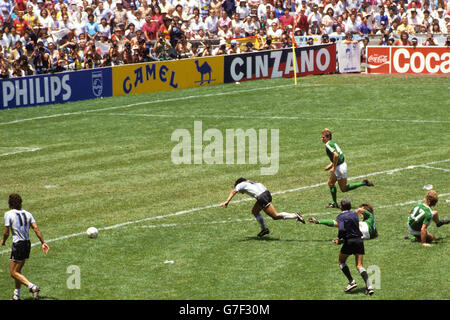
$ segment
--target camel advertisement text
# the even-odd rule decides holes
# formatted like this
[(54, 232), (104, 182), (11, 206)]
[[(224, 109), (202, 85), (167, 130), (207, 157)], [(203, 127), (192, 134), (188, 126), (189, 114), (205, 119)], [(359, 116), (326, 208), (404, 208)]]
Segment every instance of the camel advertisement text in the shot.
[(171, 90), (214, 85), (223, 83), (223, 56), (215, 56), (217, 57), (194, 58), (190, 59), (163, 61), (148, 63), (124, 65), (113, 68), (113, 95), (117, 96), (160, 91)]

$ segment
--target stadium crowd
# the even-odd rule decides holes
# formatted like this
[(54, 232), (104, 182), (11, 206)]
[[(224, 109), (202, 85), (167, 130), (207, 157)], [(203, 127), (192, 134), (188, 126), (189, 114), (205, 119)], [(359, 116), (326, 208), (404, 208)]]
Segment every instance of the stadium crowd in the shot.
[[(292, 46), (292, 35), (308, 37), (306, 44), (311, 46), (314, 37), (320, 37), (321, 43), (344, 38), (351, 42), (352, 35), (367, 41), (369, 36), (379, 37), (379, 45), (417, 45), (417, 38), (411, 39), (410, 35), (423, 34), (426, 40), (418, 45), (437, 45), (433, 40), (434, 35), (450, 34), (450, 1), (441, 0), (250, 0), (34, 0), (0, 0), (0, 78), (7, 78), (69, 70), (76, 70), (141, 62), (238, 53), (241, 49), (239, 38), (255, 40), (245, 41), (241, 51), (265, 50)], [(447, 36), (447, 47), (450, 41)]]

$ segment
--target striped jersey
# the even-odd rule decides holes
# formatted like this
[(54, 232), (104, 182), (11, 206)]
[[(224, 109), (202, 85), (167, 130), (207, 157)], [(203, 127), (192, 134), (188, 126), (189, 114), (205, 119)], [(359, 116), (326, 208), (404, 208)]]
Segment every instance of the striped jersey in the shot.
[(267, 191), (266, 187), (262, 184), (258, 182), (250, 181), (247, 180), (240, 183), (235, 186), (234, 190), (235, 190), (241, 193), (244, 193), (254, 198), (256, 198), (260, 196), (263, 192)]
[(431, 222), (433, 217), (433, 213), (431, 208), (425, 204), (421, 203), (416, 203), (411, 210), (411, 214), (408, 218), (408, 224), (411, 228), (412, 230), (417, 231), (421, 231), (422, 226), (424, 223), (427, 227), (429, 226)]
[(19, 241), (29, 240), (29, 230), (32, 223), (35, 223), (35, 220), (31, 213), (27, 211), (22, 209), (22, 210), (13, 209), (6, 212), (4, 216), (5, 222), (5, 227), (9, 227), (12, 233), (13, 243), (17, 243)]
[(333, 162), (333, 154), (335, 151), (338, 155), (338, 161), (337, 165), (344, 163), (345, 159), (344, 155), (340, 148), (336, 143), (331, 140), (326, 143), (326, 152), (331, 162)]

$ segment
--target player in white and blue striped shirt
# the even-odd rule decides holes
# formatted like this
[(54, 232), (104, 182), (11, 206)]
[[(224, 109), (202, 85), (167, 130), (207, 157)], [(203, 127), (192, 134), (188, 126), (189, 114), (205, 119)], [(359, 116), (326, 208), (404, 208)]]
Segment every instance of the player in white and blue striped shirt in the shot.
[(30, 282), (21, 272), (22, 268), (29, 257), (31, 246), (29, 235), (29, 229), (32, 228), (42, 245), (42, 249), (45, 254), (50, 250), (43, 237), (32, 214), (27, 211), (22, 209), (22, 198), (17, 194), (11, 194), (9, 197), (9, 207), (11, 210), (7, 211), (4, 216), (5, 220), (5, 227), (2, 240), (0, 245), (4, 246), (9, 236), (10, 232), (12, 233), (13, 242), (10, 260), (10, 273), (15, 281), (15, 289), (14, 291), (13, 300), (20, 300), (20, 289), (22, 284), (28, 287), (30, 292), (33, 294), (34, 299), (38, 299), (40, 287)]

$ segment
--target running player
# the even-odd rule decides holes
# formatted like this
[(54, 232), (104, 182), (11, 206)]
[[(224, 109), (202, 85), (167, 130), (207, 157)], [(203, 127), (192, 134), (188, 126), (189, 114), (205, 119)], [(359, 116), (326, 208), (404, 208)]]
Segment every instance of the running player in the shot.
[(244, 193), (256, 199), (256, 202), (252, 208), (252, 212), (261, 227), (261, 232), (257, 235), (260, 237), (266, 235), (270, 232), (260, 211), (262, 210), (274, 220), (285, 219), (296, 219), (304, 224), (305, 221), (299, 212), (291, 213), (282, 212), (278, 213), (272, 203), (272, 198), (271, 194), (263, 184), (258, 182), (248, 180), (244, 178), (240, 178), (236, 180), (233, 190), (230, 193), (226, 201), (220, 204), (220, 207), (227, 207), (232, 198), (238, 193)]
[(328, 180), (328, 183), (332, 197), (332, 202), (326, 207), (333, 208), (338, 208), (337, 201), (337, 193), (336, 182), (338, 182), (339, 187), (342, 192), (347, 192), (362, 186), (374, 186), (374, 184), (368, 180), (364, 180), (361, 182), (351, 183), (347, 184), (347, 166), (344, 155), (342, 151), (338, 145), (332, 140), (332, 133), (330, 129), (325, 128), (322, 132), (321, 135), (322, 142), (326, 145), (326, 152), (331, 162), (323, 169), (326, 171), (330, 171), (330, 176)]
[[(378, 235), (376, 228), (374, 217), (373, 208), (370, 204), (361, 204), (355, 211), (358, 215), (362, 221), (359, 221), (359, 228), (363, 236), (362, 237), (363, 240), (375, 239)], [(320, 224), (325, 225), (331, 227), (338, 227), (337, 221), (332, 219), (317, 219), (313, 217), (308, 218), (308, 222), (316, 224)]]
[(426, 195), (425, 199), (425, 203), (416, 203), (413, 207), (409, 212), (410, 214), (408, 218), (407, 225), (409, 233), (405, 237), (406, 240), (411, 238), (421, 242), (423, 246), (430, 246), (430, 243), (435, 239), (434, 235), (428, 232), (428, 227), (431, 223), (431, 220), (435, 222), (437, 227), (450, 223), (450, 219), (440, 220), (437, 211), (430, 209), (437, 204), (438, 200), (438, 194), (434, 190), (430, 190)]
[(39, 298), (40, 287), (30, 282), (21, 272), (22, 268), (29, 257), (31, 247), (31, 243), (29, 237), (29, 229), (32, 228), (42, 244), (42, 249), (45, 254), (50, 250), (41, 233), (32, 214), (27, 211), (22, 209), (22, 198), (17, 194), (11, 194), (9, 197), (9, 206), (10, 210), (5, 213), (5, 227), (1, 244), (4, 246), (9, 236), (11, 230), (12, 232), (13, 242), (10, 260), (10, 273), (15, 282), (15, 288), (12, 300), (20, 300), (20, 289), (22, 284), (28, 287), (29, 291), (32, 293), (35, 300)]
[(357, 269), (364, 281), (366, 286), (365, 294), (372, 295), (374, 291), (369, 280), (367, 272), (363, 266), (363, 257), (365, 253), (364, 247), (364, 243), (362, 239), (362, 234), (359, 228), (359, 221), (358, 214), (351, 210), (351, 202), (347, 199), (342, 199), (340, 204), (341, 212), (337, 217), (338, 229), (338, 237), (333, 240), (336, 244), (343, 244), (338, 257), (338, 262), (342, 271), (347, 278), (349, 282), (344, 291), (348, 292), (357, 287), (356, 281), (352, 278), (351, 273), (346, 263), (347, 258), (351, 255), (355, 255), (355, 261)]

